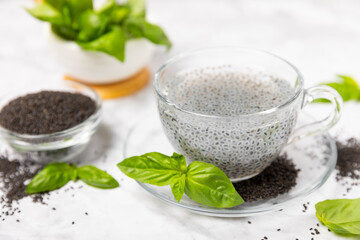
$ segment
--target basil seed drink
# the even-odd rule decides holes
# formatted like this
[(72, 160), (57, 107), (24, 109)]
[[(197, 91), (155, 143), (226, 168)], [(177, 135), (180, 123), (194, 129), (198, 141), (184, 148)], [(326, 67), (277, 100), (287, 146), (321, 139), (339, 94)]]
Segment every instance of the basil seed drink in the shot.
[(275, 111), (271, 114), (262, 115), (257, 113), (283, 105), (291, 99), (295, 93), (294, 87), (280, 77), (266, 72), (249, 68), (236, 68), (226, 65), (202, 68), (179, 72), (173, 80), (168, 82), (165, 86), (167, 97), (174, 105), (158, 101), (158, 106), (161, 119), (166, 135), (178, 152), (183, 153), (188, 161), (203, 161), (214, 164), (224, 171), (231, 180), (235, 181), (249, 178), (256, 175), (266, 168), (278, 155), (282, 147), (286, 144), (296, 122), (297, 109), (284, 106), (285, 111)]
[[(167, 137), (177, 152), (184, 154), (188, 161), (203, 161), (214, 164), (224, 171), (232, 181), (238, 181), (252, 177), (264, 170), (269, 164), (275, 160), (286, 143), (291, 143), (307, 136), (327, 131), (339, 120), (342, 108), (342, 99), (334, 89), (326, 86), (318, 86), (304, 90), (304, 82), (301, 74), (295, 66), (283, 59), (272, 54), (257, 50), (232, 47), (220, 47), (199, 50), (182, 54), (171, 59), (160, 68), (155, 75), (154, 84), (154, 89), (157, 95), (159, 114)], [(328, 99), (332, 104), (332, 108), (327, 117), (320, 121), (315, 121), (299, 127), (293, 131), (298, 113), (309, 103), (316, 99)]]

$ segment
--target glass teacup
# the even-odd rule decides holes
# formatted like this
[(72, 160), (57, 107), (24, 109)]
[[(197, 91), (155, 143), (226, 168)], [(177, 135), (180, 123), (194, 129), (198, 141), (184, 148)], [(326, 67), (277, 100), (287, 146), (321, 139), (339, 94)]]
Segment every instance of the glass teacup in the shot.
[[(202, 161), (214, 164), (224, 171), (232, 181), (238, 181), (250, 178), (260, 173), (275, 160), (284, 146), (305, 136), (326, 131), (338, 122), (341, 114), (343, 101), (339, 94), (332, 88), (325, 86), (320, 86), (304, 89), (303, 77), (296, 67), (285, 60), (272, 54), (257, 50), (229, 47), (199, 50), (174, 57), (162, 66), (155, 75), (154, 86), (157, 96), (158, 109), (160, 114), (160, 118), (167, 137), (178, 153), (184, 154), (188, 162), (197, 161)], [(295, 129), (298, 112), (308, 103), (319, 98), (329, 100), (332, 104), (332, 111), (324, 120), (315, 122)]]

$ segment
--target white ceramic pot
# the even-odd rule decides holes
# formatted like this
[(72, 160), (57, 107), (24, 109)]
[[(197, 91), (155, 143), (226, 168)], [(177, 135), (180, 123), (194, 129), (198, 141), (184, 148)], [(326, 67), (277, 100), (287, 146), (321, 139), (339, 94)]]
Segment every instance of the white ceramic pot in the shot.
[(74, 42), (62, 39), (51, 31), (50, 26), (46, 26), (45, 33), (49, 48), (52, 53), (59, 64), (64, 70), (67, 75), (71, 77), (88, 83), (97, 84), (106, 84), (123, 80), (135, 74), (143, 68), (149, 61), (154, 50), (154, 45), (146, 39), (139, 39), (129, 40), (126, 42), (125, 53), (125, 61), (121, 62), (115, 58), (105, 53), (96, 51), (88, 51), (84, 50)]

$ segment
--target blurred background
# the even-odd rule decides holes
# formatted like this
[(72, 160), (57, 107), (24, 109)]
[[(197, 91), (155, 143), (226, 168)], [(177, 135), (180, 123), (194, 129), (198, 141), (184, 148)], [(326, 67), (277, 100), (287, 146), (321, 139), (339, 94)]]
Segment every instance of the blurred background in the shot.
[[(304, 74), (306, 85), (313, 85), (318, 82), (330, 80), (338, 73), (351, 75), (356, 79), (360, 79), (360, 2), (356, 0), (295, 0), (291, 1), (281, 0), (221, 0), (147, 0), (148, 19), (162, 26), (173, 43), (173, 47), (168, 53), (158, 48), (150, 64), (151, 70), (155, 71), (163, 62), (174, 54), (193, 49), (210, 46), (229, 45), (250, 47), (263, 49), (279, 55), (293, 63)], [(38, 82), (59, 81), (62, 72), (47, 51), (46, 44), (43, 35), (43, 24), (31, 16), (23, 8), (32, 5), (32, 0), (0, 0), (0, 55), (1, 91), (7, 91), (6, 83), (16, 81), (21, 88)], [(7, 87), (18, 87), (12, 84)]]

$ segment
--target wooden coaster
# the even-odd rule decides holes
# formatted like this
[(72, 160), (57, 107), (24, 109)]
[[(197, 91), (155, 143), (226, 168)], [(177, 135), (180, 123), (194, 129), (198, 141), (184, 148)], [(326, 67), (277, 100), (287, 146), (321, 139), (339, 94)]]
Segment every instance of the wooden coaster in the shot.
[(66, 75), (64, 77), (65, 80), (69, 80), (76, 81), (91, 87), (100, 95), (102, 99), (111, 99), (126, 96), (134, 93), (146, 86), (149, 81), (150, 77), (150, 73), (147, 67), (145, 67), (135, 75), (127, 79), (118, 82), (107, 84), (99, 85), (101, 84), (90, 84), (78, 79), (76, 79)]

